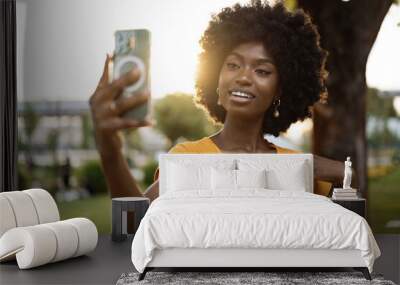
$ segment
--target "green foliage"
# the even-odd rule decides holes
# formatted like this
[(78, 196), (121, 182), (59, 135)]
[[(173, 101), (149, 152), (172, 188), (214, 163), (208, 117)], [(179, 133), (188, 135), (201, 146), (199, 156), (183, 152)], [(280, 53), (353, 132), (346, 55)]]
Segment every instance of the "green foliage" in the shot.
[(195, 106), (192, 95), (180, 93), (174, 93), (166, 96), (155, 103), (154, 108), (154, 115), (157, 123), (156, 128), (160, 130), (171, 142), (173, 146), (180, 137), (190, 140), (196, 140), (211, 134), (216, 129), (208, 119), (204, 111)]
[(51, 152), (53, 157), (53, 162), (54, 166), (58, 166), (58, 162), (56, 153), (58, 145), (59, 137), (59, 131), (58, 129), (54, 129), (50, 131), (47, 138), (47, 144), (48, 148)]
[(126, 132), (125, 138), (129, 148), (131, 149), (135, 149), (141, 151), (143, 150), (143, 145), (141, 137), (137, 129), (132, 131), (130, 131)]
[(400, 167), (393, 167), (390, 173), (384, 176), (376, 178), (369, 178), (368, 209), (369, 207), (368, 218), (374, 233), (400, 233), (400, 228), (385, 228), (386, 223), (392, 220), (400, 219), (400, 197), (400, 192), (398, 188), (400, 184)]
[(387, 123), (387, 121), (382, 122), (384, 123), (382, 128), (377, 127), (372, 133), (368, 135), (367, 139), (368, 145), (372, 149), (378, 149), (391, 147), (395, 147), (399, 145), (400, 145), (400, 137), (395, 134), (389, 130)]
[(400, 167), (400, 150), (398, 149), (396, 149), (393, 155), (391, 160), (393, 165), (397, 167)]
[(376, 149), (390, 147), (395, 147), (400, 144), (400, 137), (391, 131), (388, 126), (388, 119), (398, 117), (393, 105), (393, 97), (378, 96), (378, 90), (373, 88), (369, 88), (367, 94), (367, 115), (375, 119), (375, 123), (376, 125), (373, 131), (369, 133), (367, 138), (368, 144), (372, 149)]
[(18, 185), (18, 189), (22, 190), (25, 189), (32, 188), (33, 184), (37, 185), (39, 182), (40, 188), (44, 189), (53, 195), (58, 189), (57, 181), (58, 175), (58, 168), (54, 166), (36, 166), (31, 170), (25, 163), (19, 162), (17, 166), (17, 171), (18, 175), (17, 179)]
[(48, 147), (51, 151), (55, 151), (57, 149), (59, 134), (59, 130), (55, 129), (54, 129), (50, 131), (47, 138), (47, 143)]
[(396, 117), (397, 115), (393, 105), (393, 97), (389, 97), (381, 96), (378, 95), (378, 90), (374, 88), (369, 88), (367, 92), (367, 115), (377, 117), (382, 117), (386, 118), (391, 117)]
[(152, 159), (153, 160), (149, 160), (145, 166), (142, 169), (144, 173), (143, 185), (145, 189), (153, 183), (154, 178), (154, 174), (158, 166), (158, 162)]
[[(49, 132), (47, 139), (47, 143), (48, 147), (52, 155), (53, 165), (49, 167), (48, 171), (50, 175), (53, 179), (47, 182), (52, 186), (48, 187), (52, 188), (52, 192), (56, 190), (57, 186), (57, 179), (60, 174), (59, 171), (59, 162), (57, 156), (57, 150), (59, 138), (59, 131), (58, 129), (54, 129)], [(46, 180), (44, 179), (40, 179), (42, 183)]]
[(17, 139), (17, 147), (18, 151), (26, 151), (28, 146), (27, 145), (24, 141), (22, 137), (21, 138), (21, 134), (22, 133), (18, 132)]
[(33, 172), (33, 176), (36, 181), (39, 182), (42, 188), (53, 194), (59, 190), (59, 187), (57, 182), (59, 177), (59, 173), (58, 171), (59, 169), (57, 165), (52, 165), (54, 166), (46, 166), (38, 167), (40, 166), (35, 166), (32, 172)]
[(24, 122), (24, 128), (26, 136), (28, 143), (30, 143), (33, 135), (40, 121), (40, 117), (39, 116), (34, 109), (31, 102), (26, 102), (24, 105), (24, 110), (22, 118), (23, 118)]
[(18, 163), (17, 165), (17, 169), (18, 179), (17, 177), (18, 185), (18, 189), (26, 189), (31, 188), (32, 183), (33, 179), (32, 173), (29, 171), (26, 165), (22, 163)]
[(31, 102), (25, 102), (24, 106), (24, 110), (21, 116), (24, 124), (25, 141), (22, 140), (20, 136), (18, 136), (18, 146), (25, 151), (25, 159), (31, 172), (35, 164), (33, 157), (32, 150), (32, 138), (35, 131), (40, 122), (40, 118), (34, 109)]
[(80, 185), (88, 190), (92, 194), (107, 193), (107, 186), (105, 178), (102, 169), (101, 164), (99, 160), (91, 160), (86, 162), (76, 170), (77, 179)]
[(90, 115), (88, 114), (84, 114), (81, 116), (82, 126), (82, 138), (81, 147), (85, 149), (89, 149), (90, 147), (94, 145), (93, 138), (94, 138), (93, 133), (93, 127), (91, 123)]

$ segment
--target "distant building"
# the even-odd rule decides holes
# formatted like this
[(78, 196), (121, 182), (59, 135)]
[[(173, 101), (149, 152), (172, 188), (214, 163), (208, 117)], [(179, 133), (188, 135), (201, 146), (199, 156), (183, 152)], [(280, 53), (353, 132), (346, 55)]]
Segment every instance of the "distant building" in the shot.
[(58, 138), (57, 149), (63, 149), (80, 148), (83, 140), (83, 131), (82, 133), (83, 120), (90, 115), (89, 110), (88, 102), (84, 101), (40, 101), (38, 102), (28, 102), (18, 103), (18, 134), (23, 141), (26, 141), (25, 130), (25, 121), (23, 117), (27, 114), (28, 108), (39, 117), (39, 122), (32, 136), (31, 146), (35, 149), (46, 149), (48, 146), (48, 141), (49, 135), (52, 130), (56, 130), (59, 134)]
[[(49, 137), (52, 131), (57, 131), (57, 136), (56, 155), (59, 161), (64, 161), (68, 155), (73, 166), (78, 166), (84, 161), (90, 159), (98, 159), (98, 154), (95, 146), (93, 129), (88, 102), (84, 101), (51, 101), (47, 102), (31, 102), (18, 104), (18, 134), (20, 141), (27, 143), (26, 137), (24, 117), (29, 111), (39, 118), (38, 124), (34, 131), (30, 144), (36, 163), (43, 165), (48, 165), (53, 163), (53, 158), (49, 148)], [(146, 152), (156, 152), (164, 149), (168, 144), (167, 139), (159, 132), (152, 128), (140, 128), (139, 133), (143, 148)], [(24, 160), (24, 153), (20, 151), (19, 158)], [(88, 124), (88, 129), (85, 134), (84, 128), (84, 124)], [(88, 141), (87, 148), (83, 148), (85, 139)]]

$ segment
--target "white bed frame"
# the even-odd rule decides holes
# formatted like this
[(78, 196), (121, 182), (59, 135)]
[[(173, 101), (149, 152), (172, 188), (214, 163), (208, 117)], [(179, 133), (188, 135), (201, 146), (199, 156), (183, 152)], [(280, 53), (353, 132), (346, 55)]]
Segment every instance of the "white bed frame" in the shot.
[[(159, 249), (155, 250), (153, 258), (139, 277), (141, 281), (147, 272), (155, 268), (190, 267), (205, 267), (209, 268), (224, 267), (236, 268), (241, 271), (245, 268), (310, 267), (328, 267), (352, 267), (363, 272), (365, 279), (371, 280), (370, 274), (365, 262), (362, 258), (360, 250), (341, 250), (319, 249), (279, 249), (225, 248), (211, 248), (207, 249), (189, 248), (172, 248), (168, 249)], [(160, 196), (165, 192), (165, 186), (168, 178), (165, 169), (167, 161), (171, 161), (185, 159), (190, 159), (192, 162), (198, 160), (210, 160), (210, 163), (215, 160), (220, 159), (245, 159), (264, 158), (270, 160), (279, 159), (304, 160), (309, 170), (308, 175), (309, 183), (307, 191), (313, 193), (313, 158), (312, 154), (224, 154), (162, 154), (159, 159), (160, 169)]]
[(359, 250), (338, 250), (316, 249), (245, 249), (231, 248), (227, 249), (213, 248), (208, 249), (188, 248), (170, 248), (172, 249), (155, 250), (153, 258), (147, 267), (364, 267), (366, 266)]

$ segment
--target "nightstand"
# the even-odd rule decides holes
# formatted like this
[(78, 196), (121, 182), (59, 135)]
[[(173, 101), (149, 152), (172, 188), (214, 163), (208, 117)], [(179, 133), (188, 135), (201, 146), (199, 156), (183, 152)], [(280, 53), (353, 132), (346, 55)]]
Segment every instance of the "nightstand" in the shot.
[(149, 206), (150, 202), (149, 198), (139, 197), (121, 197), (117, 198), (112, 198), (112, 241), (123, 241), (127, 238), (128, 234), (128, 212), (133, 212), (134, 216), (134, 223), (133, 227), (134, 232), (132, 234), (134, 235), (137, 229)]
[(349, 200), (341, 199), (332, 199), (333, 202), (338, 204), (345, 208), (354, 212), (365, 218), (366, 208), (366, 199), (362, 198), (357, 198)]

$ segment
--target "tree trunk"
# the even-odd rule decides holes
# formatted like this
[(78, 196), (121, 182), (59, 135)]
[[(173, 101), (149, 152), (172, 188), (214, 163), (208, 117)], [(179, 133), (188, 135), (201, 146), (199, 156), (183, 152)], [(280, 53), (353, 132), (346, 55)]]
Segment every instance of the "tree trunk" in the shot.
[(317, 103), (314, 108), (313, 117), (314, 126), (313, 130), (312, 149), (315, 154), (337, 160), (344, 161), (349, 155), (353, 162), (353, 167), (356, 171), (352, 186), (359, 189), (363, 197), (367, 197), (367, 153), (366, 130), (366, 93), (367, 89), (365, 73), (368, 56), (378, 33), (382, 22), (392, 3), (392, 0), (353, 0), (346, 2), (340, 1), (298, 0), (298, 6), (310, 14), (314, 24), (316, 24), (321, 37), (321, 46), (329, 52), (327, 67), (329, 74), (327, 85), (329, 97), (327, 106)]

